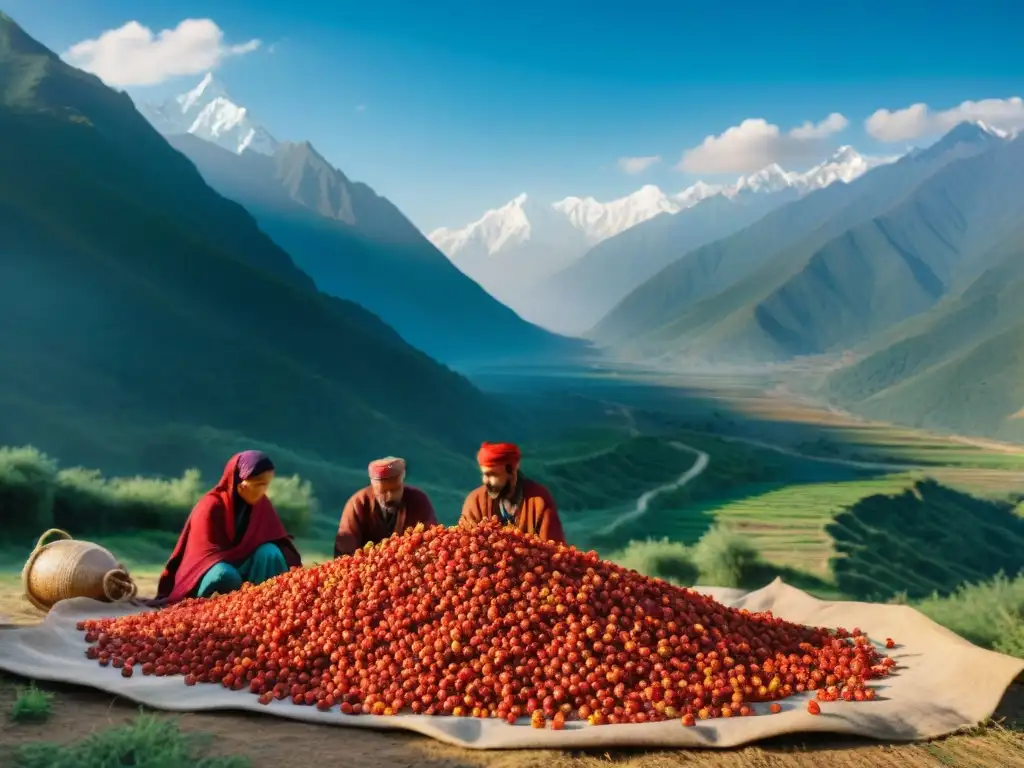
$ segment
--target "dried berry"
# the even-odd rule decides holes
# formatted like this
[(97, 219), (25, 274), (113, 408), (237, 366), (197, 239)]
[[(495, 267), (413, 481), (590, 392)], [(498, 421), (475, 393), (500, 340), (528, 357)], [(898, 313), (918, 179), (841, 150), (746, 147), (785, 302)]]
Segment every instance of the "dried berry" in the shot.
[(576, 718), (594, 725), (680, 720), (685, 725), (701, 720), (755, 714), (754, 702), (768, 702), (773, 713), (781, 709), (776, 702), (804, 690), (816, 691), (821, 701), (874, 699), (869, 680), (890, 675), (894, 661), (879, 654), (863, 634), (794, 625), (769, 614), (728, 608), (706, 596), (637, 574), (574, 549), (488, 523), (472, 528), (420, 528), (315, 567), (293, 570), (259, 585), (207, 600), (190, 599), (159, 611), (80, 623), (91, 658), (131, 676), (136, 665), (144, 675), (182, 676), (185, 685), (214, 684), (255, 695), (265, 705), (276, 699), (351, 715), (421, 714), (503, 719), (511, 724), (528, 715), (533, 726), (559, 728)]

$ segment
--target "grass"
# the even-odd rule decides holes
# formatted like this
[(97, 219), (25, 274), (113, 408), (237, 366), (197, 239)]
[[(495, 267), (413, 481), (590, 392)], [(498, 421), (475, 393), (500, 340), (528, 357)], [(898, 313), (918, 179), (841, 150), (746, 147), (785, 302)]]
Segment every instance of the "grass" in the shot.
[(861, 460), (978, 469), (992, 469), (1017, 472), (1024, 471), (1024, 446), (1015, 451), (1008, 447), (999, 450), (987, 449), (983, 444), (973, 444), (960, 438), (953, 439), (891, 425), (865, 424), (844, 424), (835, 434), (801, 446), (808, 453), (843, 455), (850, 457), (854, 452)]
[(10, 715), (12, 722), (41, 722), (47, 720), (53, 714), (52, 706), (53, 694), (39, 689), (33, 682), (29, 686), (18, 689), (17, 696)]
[(65, 745), (42, 741), (22, 746), (15, 754), (15, 765), (19, 768), (119, 768), (130, 765), (139, 768), (182, 768), (189, 765), (198, 768), (250, 768), (253, 764), (248, 758), (237, 756), (210, 756), (207, 749), (209, 741), (200, 735), (182, 733), (175, 720), (141, 712), (130, 724), (100, 730), (73, 744)]
[(688, 530), (705, 527), (708, 519), (724, 524), (747, 537), (768, 560), (820, 575), (829, 574), (829, 561), (833, 553), (833, 543), (825, 528), (837, 513), (866, 497), (876, 494), (897, 493), (912, 485), (913, 481), (908, 475), (888, 475), (872, 478), (788, 485), (768, 483), (746, 489), (746, 494), (732, 499), (706, 501), (689, 506), (681, 516)]
[(977, 645), (1024, 659), (1024, 574), (1011, 579), (1000, 573), (991, 579), (979, 584), (962, 585), (950, 595), (942, 596), (937, 594), (915, 601), (909, 601), (904, 594), (893, 599), (898, 602), (909, 602), (934, 621)]
[(701, 585), (748, 589), (757, 589), (779, 577), (788, 583), (823, 599), (842, 599), (841, 595), (831, 580), (767, 560), (747, 537), (723, 525), (714, 525), (692, 546), (667, 539), (640, 541), (632, 541), (624, 548), (608, 555), (608, 559), (626, 568), (682, 586)]

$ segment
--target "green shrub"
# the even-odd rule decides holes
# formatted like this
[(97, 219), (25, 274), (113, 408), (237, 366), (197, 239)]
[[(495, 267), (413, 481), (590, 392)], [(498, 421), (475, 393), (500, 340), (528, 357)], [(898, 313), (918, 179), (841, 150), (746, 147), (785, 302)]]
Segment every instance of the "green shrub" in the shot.
[(52, 704), (53, 694), (49, 693), (38, 688), (32, 683), (27, 687), (18, 689), (17, 697), (11, 712), (11, 719), (16, 722), (38, 722), (45, 721), (52, 713)]
[(285, 527), (294, 535), (300, 535), (309, 531), (313, 520), (319, 510), (319, 504), (310, 481), (304, 480), (299, 475), (276, 476), (268, 494)]
[(230, 757), (210, 756), (205, 754), (210, 740), (202, 736), (183, 733), (174, 720), (141, 713), (128, 725), (109, 728), (96, 732), (76, 743), (66, 746), (43, 742), (25, 745), (16, 752), (15, 765), (19, 768), (121, 768), (128, 765), (137, 768), (182, 768), (186, 766), (197, 768), (250, 768), (251, 760), (238, 756)]
[(977, 645), (1024, 658), (1024, 574), (1011, 579), (1001, 574), (984, 583), (964, 585), (947, 597), (936, 595), (911, 604), (936, 622)]
[(724, 587), (745, 587), (756, 581), (765, 568), (759, 553), (746, 538), (721, 525), (716, 525), (707, 532), (692, 549), (692, 558), (699, 572), (702, 584)]
[(54, 502), (54, 519), (59, 527), (81, 527), (86, 520), (99, 531), (115, 531), (127, 528), (165, 530), (179, 528), (195, 503), (206, 490), (199, 472), (194, 469), (187, 470), (181, 478), (167, 480), (143, 477), (105, 479), (98, 471), (77, 467), (59, 471)]
[[(32, 447), (19, 448), (0, 448), (0, 506), (4, 519), (14, 521), (13, 525), (5, 525), (0, 535), (24, 543), (50, 527), (64, 528), (79, 536), (142, 530), (177, 531), (194, 505), (209, 488), (197, 469), (186, 470), (181, 477), (169, 479), (146, 477), (104, 478), (98, 470), (76, 467), (61, 470), (55, 461)], [(319, 506), (311, 485), (297, 475), (277, 477), (269, 495), (286, 526), (294, 535), (306, 534)]]
[(7, 538), (14, 540), (37, 534), (53, 526), (53, 498), (58, 470), (56, 462), (33, 447), (9, 448), (0, 446), (0, 517), (5, 521), (0, 530), (0, 539)]
[(611, 555), (611, 560), (621, 566), (650, 577), (659, 578), (674, 584), (690, 587), (698, 581), (699, 573), (693, 562), (690, 550), (681, 543), (664, 538), (659, 540), (631, 541), (624, 551)]

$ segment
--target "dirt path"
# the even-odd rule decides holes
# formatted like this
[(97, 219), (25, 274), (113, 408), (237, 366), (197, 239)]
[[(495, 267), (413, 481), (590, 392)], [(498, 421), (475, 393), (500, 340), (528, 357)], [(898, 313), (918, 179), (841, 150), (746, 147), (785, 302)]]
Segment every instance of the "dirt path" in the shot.
[(624, 525), (635, 521), (643, 517), (646, 513), (651, 501), (661, 495), (681, 488), (704, 472), (710, 462), (708, 454), (692, 447), (676, 441), (668, 443), (675, 449), (692, 453), (697, 457), (693, 465), (674, 481), (656, 488), (647, 491), (639, 497), (633, 509), (599, 531), (599, 535), (610, 534)]

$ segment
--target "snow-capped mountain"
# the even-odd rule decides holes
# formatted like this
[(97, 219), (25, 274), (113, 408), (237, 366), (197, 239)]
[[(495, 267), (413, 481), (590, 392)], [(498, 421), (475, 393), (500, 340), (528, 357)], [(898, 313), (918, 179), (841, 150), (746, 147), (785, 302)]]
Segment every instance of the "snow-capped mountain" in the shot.
[(793, 184), (803, 193), (826, 187), (837, 181), (849, 183), (873, 168), (897, 161), (898, 156), (875, 157), (866, 157), (859, 154), (849, 145), (841, 147), (827, 160), (800, 174), (794, 175)]
[(267, 130), (252, 121), (245, 107), (240, 106), (231, 100), (222, 84), (208, 73), (197, 86), (190, 91), (156, 105), (144, 104), (139, 106), (139, 110), (162, 134), (171, 135), (188, 133), (237, 153), (249, 151), (272, 156), (279, 144)]
[[(553, 274), (582, 256), (595, 241), (567, 215), (553, 206), (540, 203), (524, 193), (502, 206), (487, 212), (470, 226), (459, 229), (437, 229), (428, 236), (431, 242), (449, 257), (456, 266), (502, 302), (511, 305), (516, 292)], [(585, 204), (578, 213), (580, 220), (586, 222)], [(597, 222), (601, 222), (601, 216), (591, 213)]]
[(995, 127), (984, 121), (980, 120), (977, 120), (972, 123), (984, 131), (1000, 139), (1011, 139), (1016, 138), (1018, 132), (1005, 130)]
[[(701, 243), (708, 238), (731, 234), (730, 227), (752, 222), (760, 213), (838, 181), (850, 182), (874, 167), (897, 158), (868, 158), (846, 145), (824, 161), (803, 172), (788, 172), (775, 163), (728, 184), (715, 184), (699, 181), (678, 193), (669, 195), (654, 185), (646, 185), (630, 195), (604, 203), (592, 197), (570, 197), (546, 205), (522, 193), (503, 206), (486, 212), (481, 218), (462, 228), (442, 228), (430, 233), (429, 238), (462, 271), (525, 318), (561, 332), (573, 333), (579, 330), (570, 321), (586, 322), (579, 306), (561, 307), (548, 289), (569, 274), (579, 286), (588, 281), (577, 273), (610, 240), (643, 224), (637, 231), (653, 238), (655, 230), (676, 231), (671, 227), (652, 227), (663, 213), (673, 217), (685, 211), (686, 222), (678, 221), (684, 230), (674, 241)], [(626, 258), (627, 264), (596, 270), (608, 275), (623, 267), (634, 278), (645, 273), (641, 264), (612, 249), (615, 259)], [(623, 276), (614, 279), (619, 287), (629, 281)], [(625, 247), (625, 251), (646, 246), (642, 242)], [(568, 295), (571, 291), (559, 289), (559, 295)], [(613, 258), (602, 252), (601, 258)]]
[(590, 197), (569, 197), (547, 206), (522, 193), (501, 207), (488, 211), (477, 221), (461, 229), (440, 228), (430, 233), (429, 237), (436, 246), (452, 258), (461, 254), (464, 260), (469, 250), (478, 255), (491, 255), (532, 242), (549, 244), (554, 229), (577, 246), (585, 248), (661, 213), (678, 211), (683, 203), (692, 204), (715, 192), (697, 189), (681, 202), (664, 194), (656, 185), (646, 185), (631, 195), (605, 203)]
[(569, 197), (553, 204), (552, 208), (566, 217), (575, 228), (583, 232), (589, 243), (593, 244), (661, 213), (678, 211), (679, 206), (655, 185), (646, 185), (630, 195), (604, 204), (591, 197)]
[(739, 195), (748, 194), (770, 194), (794, 187), (800, 174), (789, 173), (783, 170), (778, 164), (774, 163), (748, 176), (741, 176), (735, 183), (724, 188), (721, 192), (727, 197), (733, 198)]
[[(569, 197), (544, 207), (523, 193), (501, 207), (487, 212), (478, 220), (462, 228), (441, 228), (429, 234), (431, 241), (461, 267), (482, 256), (494, 257), (512, 247), (522, 251), (531, 242), (544, 244), (546, 261), (562, 264), (572, 260), (565, 250), (581, 257), (580, 244), (594, 245), (662, 213), (676, 214), (718, 194), (733, 200), (752, 194), (771, 194), (791, 189), (803, 195), (838, 181), (848, 183), (874, 167), (898, 159), (861, 156), (850, 146), (842, 146), (828, 159), (804, 172), (789, 172), (774, 163), (729, 185), (713, 184), (699, 181), (675, 195), (667, 195), (655, 185), (646, 185), (630, 195), (603, 204), (592, 197)], [(545, 229), (558, 228), (567, 239), (560, 254), (553, 254), (550, 233), (537, 233), (543, 216)], [(557, 227), (550, 212), (568, 222), (572, 227)]]
[(721, 185), (716, 185), (708, 184), (702, 181), (698, 181), (683, 191), (672, 196), (672, 200), (677, 205), (677, 210), (684, 210), (693, 206), (708, 198), (724, 193), (728, 187)]

